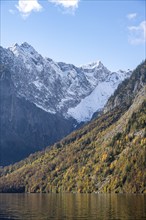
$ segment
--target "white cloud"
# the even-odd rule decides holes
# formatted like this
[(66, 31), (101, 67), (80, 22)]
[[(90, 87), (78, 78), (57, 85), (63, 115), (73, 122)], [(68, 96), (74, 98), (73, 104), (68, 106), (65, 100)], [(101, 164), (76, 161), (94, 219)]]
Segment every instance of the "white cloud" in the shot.
[(80, 0), (49, 0), (47, 1), (57, 4), (55, 5), (60, 5), (64, 7), (65, 8), (75, 9), (78, 8), (78, 4)]
[(129, 33), (129, 42), (132, 44), (136, 44), (134, 45), (141, 44), (142, 44), (146, 42), (146, 21), (142, 21), (138, 26), (132, 26), (128, 27)]
[(133, 20), (134, 19), (137, 17), (137, 13), (131, 13), (127, 15), (127, 17), (129, 20)]
[(41, 10), (42, 8), (42, 7), (38, 2), (38, 0), (19, 0), (18, 3), (18, 5), (16, 5), (17, 8), (23, 17), (24, 18), (26, 18), (32, 11), (36, 11), (37, 12)]

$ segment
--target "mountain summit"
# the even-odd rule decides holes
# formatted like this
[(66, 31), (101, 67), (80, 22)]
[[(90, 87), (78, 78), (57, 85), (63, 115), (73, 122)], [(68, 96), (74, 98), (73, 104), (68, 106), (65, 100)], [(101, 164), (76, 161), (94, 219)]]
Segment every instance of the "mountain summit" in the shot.
[(81, 125), (80, 124), (91, 120), (94, 113), (102, 110), (108, 99), (123, 80), (130, 77), (132, 71), (124, 71), (112, 72), (107, 69), (100, 61), (80, 67), (77, 67), (72, 64), (67, 64), (63, 62), (56, 62), (49, 58), (45, 58), (38, 53), (32, 46), (25, 42), (20, 45), (17, 44), (7, 49), (0, 47), (1, 58), (0, 63), (1, 67), (0, 72), (0, 104), (1, 102), (0, 114), (1, 130), (0, 135), (1, 143), (0, 141), (1, 153), (0, 164), (4, 165), (18, 161), (31, 153), (41, 149), (59, 140)]
[(104, 65), (100, 62), (102, 61), (96, 61), (94, 62), (93, 62), (80, 66), (84, 69), (93, 69), (97, 67), (99, 67), (99, 65)]
[(100, 193), (109, 193), (113, 192), (118, 193), (146, 193), (146, 60), (134, 70), (130, 78), (125, 80), (118, 88), (108, 102), (105, 108), (105, 113), (101, 113), (101, 116), (96, 118), (81, 128), (69, 135), (59, 142), (43, 151), (31, 155), (24, 160), (11, 166), (0, 169), (0, 192), (27, 192), (31, 193), (38, 192), (38, 193), (43, 192), (47, 193), (52, 192), (78, 192), (89, 193), (93, 192)]
[[(79, 123), (91, 120), (93, 114), (97, 111), (103, 108), (106, 103), (108, 99), (113, 93), (117, 87), (123, 80), (131, 75), (131, 71), (125, 72), (126, 71), (111, 72), (99, 61), (88, 64), (81, 67), (77, 67), (73, 65), (60, 62), (56, 62), (50, 59), (44, 58), (38, 53), (36, 51), (32, 46), (25, 42), (19, 46), (20, 45), (16, 44), (8, 49), (9, 57), (13, 62), (11, 66), (12, 78), (15, 87), (17, 91), (18, 96), (23, 97), (33, 103), (40, 108), (46, 111), (54, 114), (58, 113), (62, 114), (65, 118), (72, 117), (78, 121)], [(4, 65), (5, 54), (6, 53), (2, 53), (2, 61)], [(96, 103), (95, 100), (99, 100)]]

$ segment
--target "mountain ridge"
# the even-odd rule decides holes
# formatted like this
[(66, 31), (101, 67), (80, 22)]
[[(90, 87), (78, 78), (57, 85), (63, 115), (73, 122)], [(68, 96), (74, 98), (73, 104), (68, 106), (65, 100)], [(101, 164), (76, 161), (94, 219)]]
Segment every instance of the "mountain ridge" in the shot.
[(25, 42), (21, 45), (15, 44), (14, 46), (7, 49), (0, 47), (0, 52), (1, 56), (0, 63), (1, 68), (0, 71), (0, 97), (1, 107), (0, 122), (1, 126), (0, 143), (0, 147), (2, 150), (0, 161), (0, 165), (7, 165), (18, 161), (29, 155), (31, 153), (39, 150), (58, 141), (83, 124), (86, 123), (92, 119), (93, 115), (102, 110), (109, 97), (123, 80), (131, 75), (131, 71), (125, 72), (124, 71), (114, 72), (109, 71), (101, 62), (101, 61), (86, 65), (86, 67), (77, 67), (72, 64), (67, 64), (63, 62), (56, 62), (49, 58), (43, 58), (32, 46)]
[(0, 101), (1, 105), (0, 110), (0, 150), (1, 148), (0, 157), (0, 165), (8, 165), (9, 163), (13, 163), (20, 160), (25, 157), (26, 157), (31, 153), (42, 149), (60, 139), (74, 130), (75, 120), (68, 119), (62, 118), (62, 116), (58, 114), (54, 115), (55, 114), (48, 113), (37, 107), (32, 103), (24, 98), (21, 98), (16, 95), (16, 91), (11, 78), (11, 71), (2, 67), (0, 71), (1, 76), (0, 81)]
[[(114, 106), (110, 111), (107, 111), (100, 116), (54, 145), (52, 147), (38, 153), (33, 154), (28, 158), (14, 165), (0, 169), (0, 192), (69, 192), (76, 192), (89, 193), (93, 192), (104, 193), (109, 193), (113, 192), (118, 193), (146, 193), (146, 119), (146, 83), (145, 79), (146, 75), (146, 61), (133, 71), (132, 75), (129, 79), (127, 85), (131, 85), (133, 89), (139, 82), (143, 86), (137, 87), (134, 94), (130, 100), (130, 106), (128, 102), (121, 102), (121, 105)], [(121, 87), (116, 90), (113, 100), (121, 93)], [(124, 88), (126, 94), (129, 90), (129, 86)], [(125, 100), (125, 95), (124, 93), (122, 99)], [(138, 76), (137, 80), (135, 82), (135, 76)], [(129, 98), (127, 95), (127, 101)]]
[[(57, 113), (61, 113), (65, 117), (72, 117), (79, 122), (85, 122), (91, 120), (93, 114), (100, 109), (104, 107), (104, 105), (109, 97), (114, 91), (117, 88), (118, 84), (131, 75), (131, 71), (112, 72), (107, 69), (101, 62), (101, 61), (90, 64), (81, 67), (77, 67), (71, 64), (67, 64), (62, 62), (56, 62), (49, 58), (43, 58), (32, 46), (25, 42), (20, 45), (16, 44), (12, 47), (8, 48), (6, 56), (1, 51), (2, 58), (2, 62), (4, 62), (5, 56), (10, 58), (12, 74), (12, 79), (17, 90), (18, 95), (27, 99), (32, 102), (37, 106), (48, 112), (53, 114)], [(93, 104), (92, 99), (94, 99), (96, 93), (96, 98), (99, 97), (99, 104)], [(90, 103), (86, 104), (86, 99), (90, 94)], [(106, 94), (105, 83), (103, 86), (101, 82), (106, 82), (108, 91)], [(79, 116), (83, 113), (82, 109), (85, 109), (84, 114), (86, 115), (83, 117)], [(80, 114), (78, 117), (77, 115), (80, 109)], [(84, 104), (80, 102), (84, 99)], [(90, 110), (88, 110), (88, 105), (90, 105)], [(98, 86), (100, 87), (98, 90)]]
[[(144, 74), (146, 67), (145, 62), (142, 62), (143, 66), (143, 69), (141, 69), (141, 64), (137, 66), (136, 70), (135, 68), (136, 74), (133, 74), (131, 78), (132, 84), (131, 82), (130, 84), (128, 79), (126, 79), (119, 85), (117, 89), (114, 93), (109, 99), (105, 106), (104, 107), (104, 112), (106, 112), (112, 109), (117, 106), (123, 105), (130, 106), (131, 102), (133, 98), (144, 85), (146, 82), (146, 76), (143, 74), (140, 73), (143, 72)], [(125, 88), (127, 91), (127, 93), (124, 93)]]

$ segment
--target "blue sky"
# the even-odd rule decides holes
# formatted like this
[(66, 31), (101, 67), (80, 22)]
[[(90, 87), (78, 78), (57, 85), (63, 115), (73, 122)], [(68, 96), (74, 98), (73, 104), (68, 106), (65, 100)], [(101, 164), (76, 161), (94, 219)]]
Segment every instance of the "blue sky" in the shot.
[(85, 0), (10, 0), (1, 0), (1, 45), (7, 48), (17, 42), (19, 44), (26, 42), (30, 44), (40, 53), (44, 56), (49, 57), (57, 61), (63, 61), (68, 63), (72, 63), (78, 66), (84, 64), (99, 60), (110, 70), (126, 69), (130, 68), (131, 69), (135, 68), (140, 62), (146, 58), (145, 50), (146, 38), (146, 0), (106, 0), (108, 1), (100, 0), (89, 1)]

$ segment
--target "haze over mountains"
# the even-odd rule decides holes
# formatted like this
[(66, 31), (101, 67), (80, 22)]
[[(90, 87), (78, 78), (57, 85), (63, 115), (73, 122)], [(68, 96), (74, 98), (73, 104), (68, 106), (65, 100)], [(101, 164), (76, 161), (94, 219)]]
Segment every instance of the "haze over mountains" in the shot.
[(111, 94), (114, 92), (117, 87), (125, 78), (129, 78), (131, 74), (131, 70), (125, 71), (111, 72), (99, 61), (79, 67), (61, 62), (56, 62), (48, 58), (43, 58), (32, 46), (25, 42), (21, 45), (15, 44), (14, 46), (7, 49), (0, 47), (1, 60), (0, 61), (1, 69), (0, 75), (1, 93), (0, 97), (1, 109), (0, 119), (1, 125), (0, 139), (1, 155), (0, 165), (4, 165), (13, 163), (27, 156), (31, 153), (41, 149), (53, 143), (62, 138), (78, 127), (83, 123), (91, 120), (94, 113), (99, 111), (103, 108)]
[(130, 78), (123, 81), (108, 101), (100, 116), (90, 122), (68, 136), (50, 148), (32, 155), (20, 162), (10, 166), (0, 169), (0, 192), (85, 192), (95, 192), (138, 193), (146, 193), (146, 60), (134, 70)]

